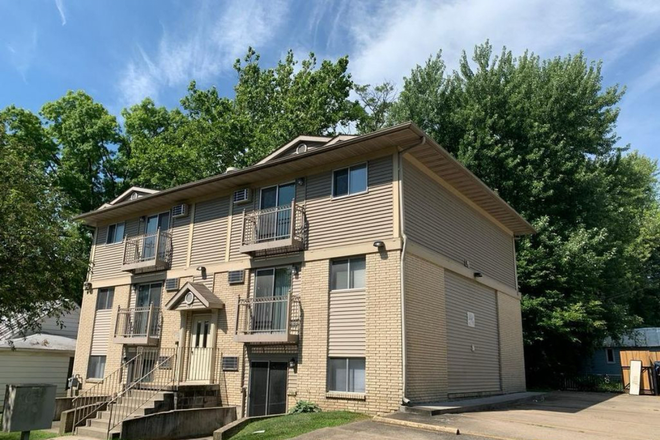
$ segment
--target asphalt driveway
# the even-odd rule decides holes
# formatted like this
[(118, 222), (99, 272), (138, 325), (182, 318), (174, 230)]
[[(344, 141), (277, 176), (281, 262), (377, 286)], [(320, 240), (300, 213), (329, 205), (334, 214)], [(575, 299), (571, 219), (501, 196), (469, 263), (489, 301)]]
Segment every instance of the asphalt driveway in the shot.
[(456, 438), (455, 429), (460, 430), (462, 440), (488, 438), (524, 440), (656, 440), (660, 438), (660, 397), (650, 396), (632, 396), (625, 394), (554, 392), (537, 401), (502, 410), (439, 416), (433, 417), (399, 413), (387, 418), (390, 423), (374, 421), (358, 422), (335, 428), (327, 428), (297, 437), (302, 440), (323, 439), (399, 439), (404, 438), (414, 440)]

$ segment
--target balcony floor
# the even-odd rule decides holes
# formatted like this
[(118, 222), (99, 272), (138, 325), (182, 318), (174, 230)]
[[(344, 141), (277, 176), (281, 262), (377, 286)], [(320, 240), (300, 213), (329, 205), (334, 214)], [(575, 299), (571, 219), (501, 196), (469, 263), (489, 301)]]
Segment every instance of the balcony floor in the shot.
[(113, 340), (114, 343), (126, 345), (145, 346), (157, 346), (159, 342), (160, 337), (148, 336), (115, 336)]
[(286, 333), (287, 332), (280, 332), (278, 333), (257, 333), (251, 334), (239, 333), (234, 336), (234, 341), (241, 343), (250, 343), (254, 344), (265, 343), (298, 343), (298, 335)]

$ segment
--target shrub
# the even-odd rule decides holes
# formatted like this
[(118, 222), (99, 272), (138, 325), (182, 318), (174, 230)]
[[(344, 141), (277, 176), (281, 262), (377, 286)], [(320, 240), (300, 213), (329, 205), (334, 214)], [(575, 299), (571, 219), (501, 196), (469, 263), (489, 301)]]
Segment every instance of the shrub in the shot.
[(299, 400), (294, 407), (290, 409), (289, 414), (307, 413), (317, 413), (322, 411), (320, 407), (315, 403), (303, 400)]

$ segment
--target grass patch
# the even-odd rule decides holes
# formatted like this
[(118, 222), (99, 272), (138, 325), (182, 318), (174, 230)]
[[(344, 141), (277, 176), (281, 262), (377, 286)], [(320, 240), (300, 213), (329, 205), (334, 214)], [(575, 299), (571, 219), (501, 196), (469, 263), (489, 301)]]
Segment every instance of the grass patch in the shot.
[[(287, 439), (325, 427), (331, 427), (343, 425), (355, 421), (367, 419), (368, 416), (358, 413), (342, 411), (334, 411), (330, 412), (308, 413), (285, 415), (251, 422), (229, 438), (232, 440), (254, 439), (265, 440), (278, 440)], [(266, 432), (255, 434), (255, 431), (261, 431), (262, 429)]]
[[(43, 440), (58, 437), (58, 434), (56, 433), (46, 431), (42, 431), (36, 430), (38, 431), (30, 431), (30, 440)], [(4, 432), (0, 432), (0, 440), (20, 440), (20, 432), (14, 432), (8, 433)]]

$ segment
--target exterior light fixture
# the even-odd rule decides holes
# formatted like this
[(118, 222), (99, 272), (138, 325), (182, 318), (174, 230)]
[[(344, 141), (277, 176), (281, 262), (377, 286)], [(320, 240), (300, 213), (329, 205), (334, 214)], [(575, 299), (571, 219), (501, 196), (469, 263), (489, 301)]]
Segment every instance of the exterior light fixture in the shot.
[(202, 278), (206, 279), (206, 267), (204, 266), (199, 266), (195, 269), (201, 273)]
[(483, 276), (481, 272), (474, 272), (474, 278), (481, 278)]
[(288, 364), (289, 368), (291, 369), (295, 369), (297, 365), (297, 359), (292, 357), (289, 361)]
[(84, 290), (87, 294), (91, 294), (92, 292), (92, 283), (90, 282), (85, 282), (83, 286)]
[(303, 177), (301, 177), (296, 179), (297, 185), (302, 186), (305, 184), (305, 178)]
[(383, 248), (385, 247), (385, 243), (383, 241), (379, 240), (373, 242), (373, 246), (379, 248)]

